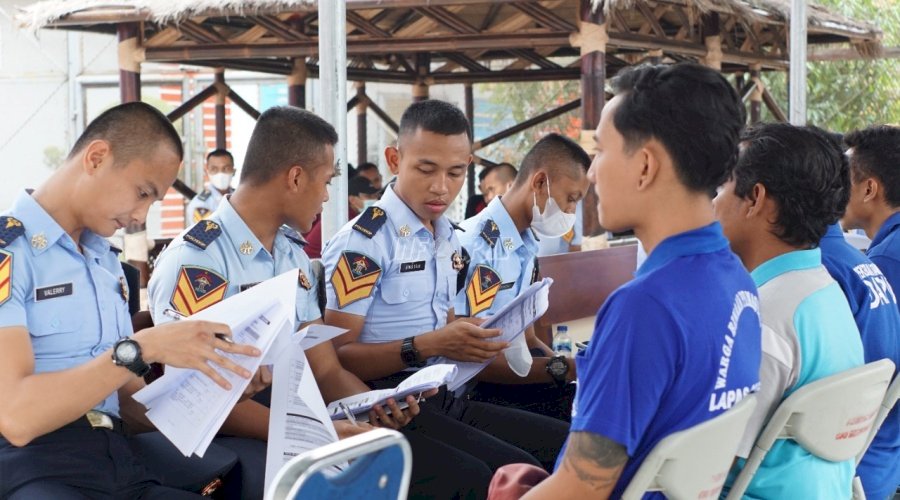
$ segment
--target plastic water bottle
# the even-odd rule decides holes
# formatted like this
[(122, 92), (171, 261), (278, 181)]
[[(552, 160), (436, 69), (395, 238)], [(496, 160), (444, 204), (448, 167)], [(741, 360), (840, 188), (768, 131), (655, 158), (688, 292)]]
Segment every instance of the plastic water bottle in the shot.
[(568, 357), (573, 357), (573, 343), (571, 338), (568, 334), (568, 329), (566, 325), (558, 325), (556, 334), (554, 335), (552, 343), (552, 349), (556, 355), (562, 355)]

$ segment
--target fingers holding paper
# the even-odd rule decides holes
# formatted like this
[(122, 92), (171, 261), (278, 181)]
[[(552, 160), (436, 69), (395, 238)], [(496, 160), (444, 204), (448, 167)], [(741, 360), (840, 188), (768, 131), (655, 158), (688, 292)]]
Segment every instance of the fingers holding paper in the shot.
[(507, 342), (493, 340), (501, 334), (500, 329), (484, 329), (476, 324), (480, 322), (476, 319), (465, 318), (456, 320), (439, 330), (422, 335), (416, 338), (416, 343), (421, 351), (431, 352), (429, 346), (433, 345), (434, 352), (453, 360), (471, 362), (482, 362), (490, 360), (508, 346)]

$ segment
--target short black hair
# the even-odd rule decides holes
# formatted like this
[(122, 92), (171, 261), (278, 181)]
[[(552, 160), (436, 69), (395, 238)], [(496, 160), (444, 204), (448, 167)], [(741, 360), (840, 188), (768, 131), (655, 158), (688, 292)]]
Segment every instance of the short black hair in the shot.
[(245, 156), (240, 182), (249, 182), (257, 185), (267, 182), (280, 172), (297, 164), (307, 168), (321, 160), (327, 146), (337, 144), (338, 136), (332, 125), (310, 111), (290, 106), (277, 106), (268, 109), (258, 119), (251, 136)]
[(232, 153), (226, 149), (222, 148), (218, 148), (209, 152), (206, 156), (206, 162), (212, 157), (217, 156), (225, 156), (229, 158), (233, 164), (234, 160)]
[(850, 193), (850, 174), (848, 161), (837, 140), (829, 133), (812, 126), (799, 127), (783, 123), (772, 123), (754, 126), (746, 130), (742, 136), (740, 155), (733, 176), (735, 182), (734, 193), (741, 198), (747, 198), (757, 182), (765, 186), (766, 193), (777, 202), (778, 212), (773, 233), (784, 242), (799, 247), (816, 247), (830, 224), (836, 223), (845, 212)]
[(746, 116), (741, 100), (733, 86), (715, 70), (692, 63), (680, 63), (673, 65), (645, 65), (624, 70), (611, 81), (614, 94), (624, 96), (613, 118), (614, 126), (624, 138), (626, 149), (632, 151), (651, 138), (659, 140), (672, 157), (679, 180), (691, 191), (711, 193), (728, 178), (736, 162), (738, 141)]
[(517, 176), (518, 170), (515, 166), (507, 162), (501, 162), (492, 168), (489, 173), (502, 175), (500, 177), (508, 182), (514, 181)]
[(469, 122), (464, 114), (458, 107), (443, 101), (430, 99), (413, 103), (403, 112), (399, 127), (399, 136), (415, 133), (418, 129), (442, 135), (456, 135), (465, 133), (471, 143), (472, 136)]
[(481, 170), (478, 175), (479, 182), (484, 181), (484, 180), (489, 174), (497, 165), (488, 165), (484, 167)]
[(579, 165), (585, 173), (589, 169), (591, 162), (589, 155), (577, 143), (562, 135), (555, 133), (550, 133), (539, 140), (526, 154), (520, 166), (515, 185), (520, 186), (526, 183), (537, 169), (550, 167), (551, 172), (572, 176), (565, 172), (562, 172), (555, 167), (560, 166), (568, 168)]
[(900, 128), (886, 125), (879, 125), (860, 130), (854, 131), (844, 136), (844, 144), (853, 150), (850, 159), (852, 173), (854, 181), (859, 181), (867, 177), (876, 177), (884, 187), (886, 201), (893, 207), (900, 207)]
[(146, 156), (162, 145), (169, 146), (181, 161), (184, 153), (181, 139), (173, 125), (164, 114), (149, 104), (141, 102), (130, 102), (115, 106), (105, 111), (87, 125), (84, 131), (76, 141), (67, 158), (71, 159), (95, 139), (108, 141), (117, 167), (126, 165), (137, 157)]
[(373, 169), (377, 171), (378, 170), (378, 166), (374, 163), (370, 162), (367, 162), (360, 165), (356, 168), (356, 172), (357, 174), (364, 171), (373, 170)]

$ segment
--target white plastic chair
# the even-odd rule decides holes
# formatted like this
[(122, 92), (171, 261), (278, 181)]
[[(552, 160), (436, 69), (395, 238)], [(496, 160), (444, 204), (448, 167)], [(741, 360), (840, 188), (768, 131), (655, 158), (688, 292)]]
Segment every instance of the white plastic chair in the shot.
[(636, 500), (641, 498), (645, 492), (658, 491), (673, 499), (717, 499), (732, 464), (742, 435), (756, 405), (756, 396), (751, 394), (746, 397), (735, 406), (717, 417), (691, 428), (669, 435), (658, 443), (643, 462), (623, 494), (622, 500)]
[[(378, 429), (332, 443), (296, 456), (280, 469), (266, 493), (266, 500), (302, 499), (307, 500), (327, 499), (406, 500), (409, 487), (412, 464), (411, 448), (405, 437), (397, 431), (386, 429)], [(332, 466), (342, 464), (354, 460), (345, 470), (336, 474), (332, 473)]]
[[(900, 398), (900, 376), (897, 376), (888, 388), (870, 432), (865, 446), (861, 452), (856, 456), (856, 464), (858, 465), (862, 459), (888, 415), (897, 403)], [(866, 499), (860, 478), (856, 475), (853, 482), (853, 496), (854, 500), (864, 500)]]
[(777, 439), (792, 439), (809, 452), (822, 459), (837, 462), (853, 459), (866, 447), (870, 431), (894, 371), (894, 364), (890, 360), (884, 359), (826, 377), (800, 388), (781, 403), (771, 417), (757, 439), (744, 467), (737, 477), (726, 499), (734, 500), (742, 497), (767, 453)]

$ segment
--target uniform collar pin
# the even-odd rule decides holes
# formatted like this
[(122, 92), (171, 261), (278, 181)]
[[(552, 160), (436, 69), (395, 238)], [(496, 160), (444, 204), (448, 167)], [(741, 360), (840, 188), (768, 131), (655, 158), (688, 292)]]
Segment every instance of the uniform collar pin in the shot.
[(253, 247), (251, 243), (248, 241), (244, 241), (240, 246), (239, 250), (241, 254), (246, 255), (251, 255), (253, 251)]
[(409, 226), (404, 224), (400, 227), (398, 232), (401, 237), (406, 237), (410, 235), (411, 234), (411, 230)]
[(512, 250), (514, 245), (512, 240), (511, 238), (507, 238), (503, 240), (503, 245), (506, 250)]
[(48, 241), (46, 237), (43, 232), (32, 235), (31, 244), (35, 249), (44, 249), (47, 245)]

